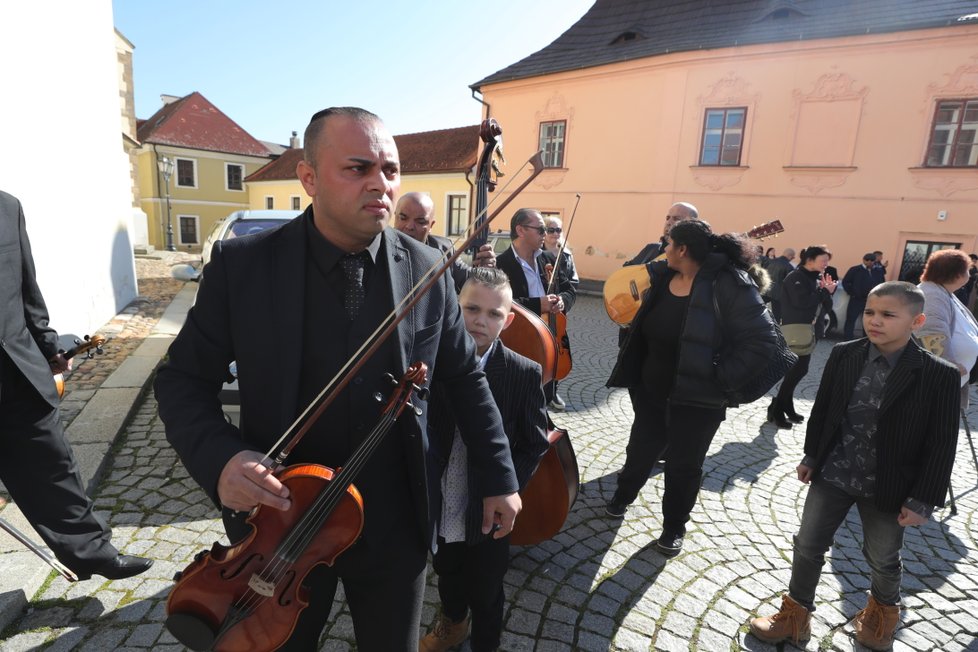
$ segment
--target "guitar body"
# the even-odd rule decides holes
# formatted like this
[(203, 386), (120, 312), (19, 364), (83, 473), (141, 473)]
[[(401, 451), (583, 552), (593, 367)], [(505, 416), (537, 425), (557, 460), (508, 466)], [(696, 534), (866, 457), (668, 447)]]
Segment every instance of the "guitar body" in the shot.
[(521, 492), (522, 508), (512, 532), (510, 542), (516, 545), (534, 545), (550, 539), (560, 532), (577, 497), (580, 480), (576, 457), (567, 431), (554, 426), (548, 429), (549, 449), (544, 455), (530, 480)]
[[(606, 311), (611, 319), (620, 326), (626, 326), (630, 324), (640, 307), (643, 294), (651, 285), (650, 278), (645, 265), (632, 265), (620, 269), (611, 274), (606, 281), (603, 288), (603, 295)], [(745, 235), (751, 239), (761, 240), (784, 232), (784, 227), (779, 220), (774, 220), (749, 230)], [(653, 260), (660, 260), (664, 258), (663, 254)]]
[(649, 273), (645, 265), (632, 265), (617, 270), (608, 277), (603, 288), (603, 295), (606, 312), (613, 321), (621, 326), (628, 326), (634, 318), (641, 304), (643, 293), (650, 288), (651, 284)]

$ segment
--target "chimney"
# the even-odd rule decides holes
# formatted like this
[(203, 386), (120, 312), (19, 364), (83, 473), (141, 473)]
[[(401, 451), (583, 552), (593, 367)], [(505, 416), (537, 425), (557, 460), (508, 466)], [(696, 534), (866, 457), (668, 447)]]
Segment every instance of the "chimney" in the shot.
[(291, 136), (289, 143), (289, 147), (293, 149), (298, 149), (301, 147), (299, 139), (297, 135), (297, 131), (292, 131)]

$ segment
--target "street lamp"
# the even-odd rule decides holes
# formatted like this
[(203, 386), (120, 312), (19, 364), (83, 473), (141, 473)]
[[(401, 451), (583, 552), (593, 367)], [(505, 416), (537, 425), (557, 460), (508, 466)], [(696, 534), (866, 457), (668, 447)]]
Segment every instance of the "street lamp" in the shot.
[(171, 217), (169, 182), (174, 170), (174, 161), (165, 156), (158, 161), (158, 167), (165, 180), (166, 206), (167, 227), (166, 242), (166, 249), (171, 252), (176, 250), (173, 239), (173, 233)]

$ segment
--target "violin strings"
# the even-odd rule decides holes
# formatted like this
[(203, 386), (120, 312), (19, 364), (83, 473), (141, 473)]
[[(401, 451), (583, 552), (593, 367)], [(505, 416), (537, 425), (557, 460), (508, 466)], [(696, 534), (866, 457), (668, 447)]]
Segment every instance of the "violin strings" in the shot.
[[(446, 261), (448, 255), (444, 253), (436, 264), (424, 272), (418, 282), (411, 288), (350, 358), (295, 420), (266, 454), (262, 462), (263, 466), (275, 469), (275, 464), (272, 460), (272, 455), (302, 424), (310, 413), (319, 406), (323, 399), (344, 377), (347, 372), (360, 358), (363, 353), (372, 346), (374, 342), (418, 292), (434, 275), (448, 269)], [(501, 190), (497, 198), (512, 184), (528, 163), (524, 163)], [(484, 218), (489, 209), (488, 205), (467, 229), (472, 230), (480, 219)]]
[[(396, 420), (393, 414), (385, 413), (374, 429), (350, 459), (348, 463), (320, 493), (303, 516), (292, 529), (276, 550), (269, 564), (257, 572), (262, 579), (276, 585), (294, 563), (282, 555), (301, 553), (308, 545), (347, 492), (347, 488), (353, 483), (345, 478), (356, 475), (388, 433)], [(240, 610), (251, 611), (267, 597), (248, 588), (235, 602), (234, 607)]]

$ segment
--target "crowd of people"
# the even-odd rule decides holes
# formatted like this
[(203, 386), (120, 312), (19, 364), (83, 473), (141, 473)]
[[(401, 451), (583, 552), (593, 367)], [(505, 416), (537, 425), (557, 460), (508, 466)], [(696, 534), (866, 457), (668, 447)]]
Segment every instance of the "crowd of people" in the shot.
[[(245, 519), (258, 508), (289, 514), (299, 485), (279, 479), (281, 432), (289, 433), (308, 405), (318, 405), (348, 361), (358, 360), (351, 377), (300, 432), (307, 437), (288, 444), (289, 461), (342, 468), (353, 458), (370, 460), (358, 468), (359, 533), (331, 564), (318, 564), (301, 580), (308, 603), (280, 650), (316, 650), (340, 581), (351, 612), (358, 649), (444, 651), (470, 638), (473, 651), (499, 648), (511, 533), (521, 510), (521, 494), (548, 448), (548, 409), (564, 409), (555, 381), (544, 385), (541, 365), (508, 349), (499, 337), (513, 321), (515, 303), (542, 317), (568, 314), (575, 302), (579, 279), (560, 219), (527, 207), (510, 217), (511, 247), (497, 255), (486, 244), (466, 264), (457, 260), (421, 299), (405, 308), (387, 340), (371, 339), (403, 297), (411, 295), (455, 251), (451, 242), (433, 234), (435, 205), (423, 192), (399, 195), (400, 165), (396, 145), (380, 118), (362, 108), (333, 107), (312, 116), (296, 175), (313, 202), (300, 217), (278, 229), (215, 244), (196, 299), (153, 384), (168, 441), (220, 513), (230, 542), (245, 542), (253, 528)], [(752, 635), (769, 642), (807, 639), (820, 572), (835, 531), (855, 504), (866, 536), (865, 555), (872, 582), (866, 606), (855, 619), (857, 639), (870, 649), (887, 649), (898, 623), (904, 528), (923, 524), (945, 500), (954, 458), (958, 419), (978, 357), (978, 323), (962, 299), (973, 302), (977, 260), (957, 250), (936, 251), (927, 262), (919, 285), (888, 280), (881, 252), (867, 254), (840, 279), (850, 298), (842, 342), (833, 348), (808, 417), (793, 402), (840, 280), (826, 245), (765, 250), (738, 233), (716, 233), (690, 202), (677, 202), (668, 210), (662, 236), (625, 263), (645, 267), (650, 286), (630, 323), (621, 329), (619, 355), (606, 384), (628, 390), (634, 414), (616, 490), (604, 507), (608, 518), (623, 519), (657, 464), (664, 464), (662, 528), (654, 547), (668, 559), (679, 554), (700, 487), (705, 456), (737, 389), (748, 385), (785, 342), (798, 355), (768, 407), (768, 420), (783, 429), (808, 420), (798, 480), (809, 485), (800, 530), (794, 540), (791, 579), (779, 612), (750, 621)], [(5, 348), (0, 353), (0, 434), (24, 443), (0, 463), (1, 479), (61, 561), (84, 577), (97, 573), (113, 580), (145, 571), (152, 560), (118, 554), (106, 526), (93, 514), (62, 432), (49, 374), (66, 367), (37, 287), (19, 203), (0, 193), (0, 253), (18, 274), (0, 282), (12, 311), (4, 311)], [(385, 437), (376, 437), (376, 393), (388, 393), (387, 372), (398, 375), (416, 362), (427, 366), (416, 396)], [(431, 631), (419, 629), (428, 555), (433, 559), (441, 606)], [(239, 426), (227, 423), (217, 397), (234, 361), (242, 400)], [(167, 622), (177, 639), (199, 644), (202, 629), (188, 613)], [(19, 489), (29, 455), (31, 480), (50, 479), (37, 501)], [(277, 334), (277, 347), (259, 345), (269, 331)], [(865, 337), (852, 338), (858, 322)]]

